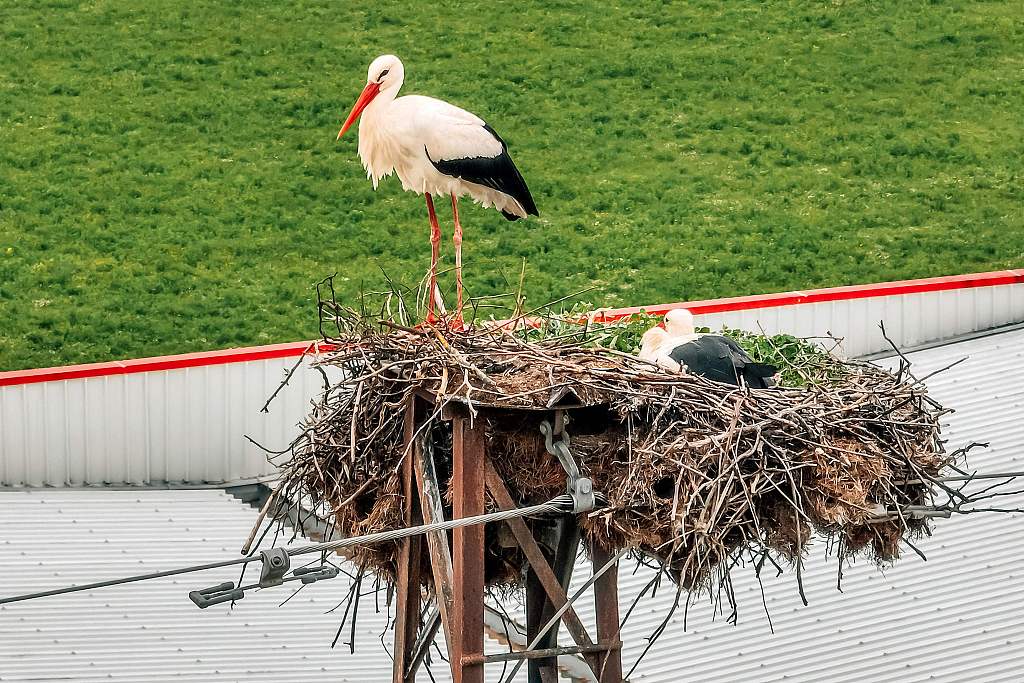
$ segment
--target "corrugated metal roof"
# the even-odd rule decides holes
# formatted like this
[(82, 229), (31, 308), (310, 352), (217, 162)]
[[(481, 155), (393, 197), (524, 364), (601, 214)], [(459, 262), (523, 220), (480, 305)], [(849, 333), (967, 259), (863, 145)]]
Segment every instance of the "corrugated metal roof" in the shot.
[[(239, 578), (237, 569), (228, 568), (0, 606), (0, 681), (332, 681), (374, 682), (391, 680), (391, 617), (385, 592), (360, 600), (354, 655), (348, 651), (349, 631), (347, 627), (337, 649), (329, 648), (344, 610), (329, 612), (344, 600), (350, 583), (344, 576), (308, 587), (279, 607), (293, 592), (288, 586), (249, 593), (233, 610), (224, 604), (198, 610), (187, 597), (188, 591)], [(0, 493), (0, 577), (0, 595), (8, 596), (215, 561), (236, 555), (256, 519), (256, 511), (223, 492), (211, 490), (149, 490), (127, 491), (52, 489)], [(445, 664), (435, 654), (433, 672), (438, 681), (450, 681)], [(499, 681), (502, 666), (489, 667), (489, 681)], [(500, 642), (488, 642), (488, 652), (504, 651)], [(249, 570), (246, 584), (259, 575)]]
[[(685, 615), (682, 605), (634, 674), (632, 681), (998, 681), (1015, 680), (1024, 662), (1024, 580), (1024, 515), (980, 515), (937, 521), (935, 535), (920, 542), (928, 563), (911, 554), (884, 572), (864, 562), (845, 569), (842, 594), (836, 590), (836, 564), (819, 548), (807, 562), (803, 576), (810, 606), (801, 606), (792, 574), (764, 578), (764, 598), (776, 633), (770, 632), (758, 584), (748, 570), (734, 573), (740, 623), (731, 626), (706, 598), (697, 599)], [(387, 681), (391, 662), (380, 640), (389, 619), (384, 604), (376, 614), (372, 597), (361, 602), (355, 656), (328, 647), (341, 617), (325, 613), (342, 599), (348, 583), (343, 578), (307, 588), (280, 609), (276, 605), (292, 592), (284, 588), (252, 593), (232, 611), (222, 605), (199, 612), (187, 598), (188, 590), (236, 578), (236, 571), (222, 570), (0, 607), (0, 680), (151, 681)], [(12, 594), (210, 560), (237, 552), (255, 517), (255, 511), (222, 493), (207, 491), (40, 491), (0, 493), (2, 593)], [(971, 460), (979, 470), (1024, 470), (1024, 331), (1014, 331), (909, 354), (921, 376), (968, 355), (969, 360), (927, 381), (934, 397), (956, 409), (946, 432), (953, 446), (970, 441), (991, 441), (992, 447)], [(625, 666), (629, 669), (672, 604), (675, 590), (664, 586), (657, 595), (640, 601), (623, 632)], [(624, 567), (620, 574), (622, 613), (652, 575)], [(580, 610), (585, 622), (592, 623), (592, 602), (584, 598)], [(432, 668), (438, 681), (448, 681), (442, 662)], [(498, 680), (501, 666), (488, 667), (488, 680)], [(1024, 498), (1003, 503), (1024, 506)], [(586, 580), (582, 565), (575, 580)]]
[[(881, 572), (867, 562), (845, 568), (842, 593), (836, 590), (837, 566), (820, 547), (808, 560), (803, 573), (809, 606), (801, 606), (792, 573), (764, 578), (764, 594), (775, 632), (770, 632), (759, 587), (751, 572), (735, 571), (735, 589), (739, 605), (739, 624), (733, 627), (704, 599), (698, 599), (689, 611), (685, 632), (682, 606), (664, 635), (656, 642), (631, 679), (635, 681), (878, 681), (1017, 681), (1024, 662), (1024, 514), (990, 514), (936, 521), (934, 536), (917, 544), (929, 559), (926, 563), (909, 551), (896, 565)], [(929, 391), (937, 400), (958, 410), (949, 417), (945, 433), (952, 448), (972, 441), (989, 441), (992, 447), (971, 457), (972, 467), (989, 471), (1024, 470), (1024, 331), (1013, 331), (908, 354), (919, 377), (967, 357), (965, 362), (928, 380)], [(642, 601), (622, 634), (627, 669), (646, 645), (644, 640), (664, 618), (675, 594), (670, 588), (656, 598)], [(643, 572), (620, 579), (623, 612), (651, 576)], [(999, 503), (1008, 507), (1024, 507), (1024, 495)]]
[[(328, 647), (340, 618), (328, 612), (344, 594), (346, 579), (335, 579), (335, 584), (302, 591), (280, 610), (275, 606), (292, 593), (288, 588), (250, 592), (233, 611), (223, 604), (200, 611), (186, 597), (189, 590), (239, 578), (237, 569), (226, 569), (0, 606), (0, 680), (7, 681), (164, 681), (244, 680), (249, 681), (376, 681), (390, 678), (390, 660), (381, 653), (379, 640), (386, 618), (356, 634), (359, 651), (373, 649), (374, 657), (360, 657), (357, 670), (341, 650)], [(0, 523), (4, 529), (0, 549), (4, 594), (17, 594), (80, 582), (101, 580), (214, 560), (237, 554), (255, 519), (255, 511), (220, 491), (95, 491), (51, 490), (0, 493)], [(364, 602), (362, 607), (368, 614), (374, 606)]]

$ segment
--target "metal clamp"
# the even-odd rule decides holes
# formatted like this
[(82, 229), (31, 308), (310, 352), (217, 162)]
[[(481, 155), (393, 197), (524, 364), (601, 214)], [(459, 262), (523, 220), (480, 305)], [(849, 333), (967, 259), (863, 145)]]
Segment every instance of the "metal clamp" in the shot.
[(224, 602), (241, 600), (244, 596), (244, 591), (241, 587), (235, 588), (234, 582), (227, 582), (215, 586), (189, 592), (189, 598), (194, 604), (201, 609)]
[(284, 548), (274, 548), (260, 553), (263, 564), (259, 583), (236, 587), (232, 581), (207, 588), (189, 592), (189, 597), (194, 604), (201, 609), (228, 601), (238, 601), (245, 597), (245, 591), (258, 588), (266, 588), (281, 585), (286, 582), (299, 580), (302, 584), (307, 585), (322, 580), (336, 578), (339, 574), (339, 569), (332, 565), (323, 565), (311, 567), (301, 567), (294, 570), (291, 577), (285, 578), (290, 566), (290, 558)]
[[(555, 426), (546, 420), (541, 422), (540, 429), (545, 438), (545, 447), (548, 452), (556, 457), (567, 474), (567, 491), (573, 498), (573, 513), (577, 514), (595, 509), (596, 499), (592, 482), (589, 478), (583, 477), (580, 469), (569, 449), (570, 441), (569, 436), (564, 426), (564, 412), (559, 410), (555, 412)], [(556, 435), (560, 437), (558, 441), (553, 440)]]
[(320, 580), (336, 578), (339, 573), (338, 568), (330, 565), (324, 565), (319, 567), (301, 567), (294, 570), (293, 576), (300, 578), (302, 584), (307, 585)]
[(277, 547), (267, 550), (261, 551), (262, 568), (259, 583), (259, 587), (264, 588), (281, 585), (290, 567), (290, 558), (286, 550), (281, 547)]

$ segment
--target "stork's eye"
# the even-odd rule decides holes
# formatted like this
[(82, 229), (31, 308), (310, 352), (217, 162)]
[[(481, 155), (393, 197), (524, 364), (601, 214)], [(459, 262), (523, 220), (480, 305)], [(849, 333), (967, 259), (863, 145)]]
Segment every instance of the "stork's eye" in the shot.
[(378, 81), (382, 80), (389, 72), (389, 69), (384, 69), (380, 74), (378, 78)]

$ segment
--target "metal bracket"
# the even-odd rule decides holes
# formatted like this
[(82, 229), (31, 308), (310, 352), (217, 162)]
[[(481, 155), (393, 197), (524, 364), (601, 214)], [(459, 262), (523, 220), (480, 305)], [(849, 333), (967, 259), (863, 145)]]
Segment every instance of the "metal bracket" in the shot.
[(290, 561), (284, 548), (276, 548), (261, 553), (264, 557), (264, 564), (259, 583), (235, 588), (233, 581), (190, 592), (189, 597), (194, 604), (201, 609), (225, 602), (244, 599), (246, 590), (270, 587), (297, 580), (306, 585), (322, 580), (336, 578), (340, 569), (331, 565), (322, 565), (314, 567), (301, 567), (294, 570), (291, 577), (285, 578)]
[[(555, 410), (555, 426), (546, 420), (541, 422), (540, 429), (545, 438), (545, 447), (548, 452), (556, 457), (567, 474), (567, 491), (573, 498), (574, 503), (572, 513), (577, 514), (593, 510), (596, 505), (596, 500), (592, 482), (589, 478), (583, 477), (580, 469), (569, 449), (570, 441), (568, 433), (565, 429), (565, 419), (564, 412), (560, 410)], [(556, 435), (561, 438), (557, 441), (553, 440)]]
[(261, 551), (262, 568), (258, 587), (265, 588), (281, 585), (290, 567), (290, 558), (286, 550), (281, 547), (277, 547), (267, 550)]
[(328, 565), (324, 565), (319, 567), (304, 567), (293, 570), (293, 576), (300, 578), (302, 584), (306, 585), (314, 583), (320, 580), (335, 578), (339, 573), (338, 568)]
[(189, 592), (189, 598), (194, 604), (201, 609), (224, 602), (241, 600), (244, 596), (244, 590), (241, 588), (235, 588), (234, 582), (227, 582), (215, 586)]
[(570, 484), (571, 488), (568, 492), (573, 496), (574, 502), (573, 512), (576, 514), (593, 510), (596, 506), (596, 498), (591, 479), (585, 477), (581, 477)]

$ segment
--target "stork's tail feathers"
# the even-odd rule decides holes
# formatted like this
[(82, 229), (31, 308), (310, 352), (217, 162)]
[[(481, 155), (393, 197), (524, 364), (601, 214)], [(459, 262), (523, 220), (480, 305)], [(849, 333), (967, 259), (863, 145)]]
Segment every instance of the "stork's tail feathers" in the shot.
[(538, 216), (540, 215), (535, 205), (532, 201), (532, 197), (530, 197), (530, 205), (525, 207), (522, 215), (505, 210), (501, 210), (501, 214), (509, 221), (515, 221), (524, 218), (529, 215)]
[(779, 370), (777, 367), (769, 364), (757, 363), (749, 363), (745, 365), (744, 369), (748, 371), (755, 376), (760, 377), (773, 377)]
[(746, 363), (743, 368), (742, 374), (747, 385), (753, 388), (770, 388), (776, 386), (773, 377), (780, 371), (777, 367), (769, 364), (757, 363)]

